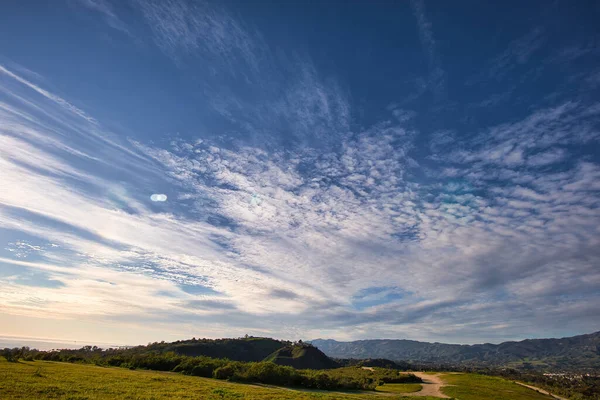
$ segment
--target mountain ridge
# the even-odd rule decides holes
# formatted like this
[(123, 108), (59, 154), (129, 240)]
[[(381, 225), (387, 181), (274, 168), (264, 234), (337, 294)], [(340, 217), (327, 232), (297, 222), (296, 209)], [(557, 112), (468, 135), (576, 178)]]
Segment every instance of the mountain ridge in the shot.
[(600, 370), (600, 331), (594, 333), (560, 338), (528, 339), (520, 341), (509, 341), (496, 344), (487, 343), (466, 345), (435, 342), (424, 342), (406, 339), (369, 339), (345, 342), (328, 339), (317, 339), (309, 341), (330, 357), (363, 359), (372, 358), (384, 358), (396, 361), (449, 364), (453, 365), (507, 367), (530, 369), (567, 370)]

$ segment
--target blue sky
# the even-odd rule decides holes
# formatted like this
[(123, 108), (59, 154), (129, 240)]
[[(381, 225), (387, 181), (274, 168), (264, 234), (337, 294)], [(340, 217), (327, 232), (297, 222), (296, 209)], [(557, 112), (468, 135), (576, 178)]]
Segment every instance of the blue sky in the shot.
[(186, 338), (261, 335), (290, 339), (323, 337), (343, 340), (386, 337), (468, 343), (578, 334), (600, 330), (600, 31), (598, 2), (539, 1), (491, 3), (467, 1), (340, 2), (150, 1), (71, 0), (50, 2), (9, 0), (1, 5), (0, 26), (0, 335), (127, 344)]

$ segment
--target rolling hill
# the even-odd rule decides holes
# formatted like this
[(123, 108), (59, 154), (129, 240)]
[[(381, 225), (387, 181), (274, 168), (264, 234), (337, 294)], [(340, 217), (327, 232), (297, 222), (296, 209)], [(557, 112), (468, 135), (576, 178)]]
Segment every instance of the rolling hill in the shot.
[(172, 342), (163, 342), (151, 343), (146, 346), (138, 346), (130, 349), (129, 352), (153, 352), (162, 353), (173, 352), (178, 355), (191, 356), (203, 356), (221, 359), (228, 359), (234, 361), (252, 362), (269, 361), (276, 364), (289, 366), (299, 369), (313, 369), (320, 370), (340, 367), (340, 365), (311, 344), (299, 342), (295, 344), (289, 341), (282, 341), (274, 339), (261, 337), (246, 337), (244, 338), (212, 339), (195, 339)]
[(280, 365), (290, 366), (297, 369), (313, 369), (317, 370), (337, 368), (341, 366), (317, 348), (309, 344), (297, 344), (284, 347), (277, 350), (266, 358), (264, 360)]
[(166, 352), (172, 351), (179, 355), (192, 356), (205, 356), (213, 358), (225, 358), (230, 360), (250, 362), (255, 361), (261, 361), (277, 350), (287, 346), (291, 345), (291, 342), (261, 337), (249, 337), (245, 338), (217, 339), (195, 339), (172, 342), (151, 343), (146, 346), (139, 346), (140, 349), (144, 348), (151, 351)]
[(498, 344), (487, 344), (464, 345), (422, 342), (410, 340), (363, 340), (348, 342), (340, 342), (329, 339), (319, 339), (310, 341), (330, 357), (362, 359), (373, 358), (385, 358), (397, 361), (482, 366), (503, 366), (530, 369), (567, 370), (600, 370), (600, 332), (589, 334), (557, 339), (531, 339), (515, 342), (506, 342)]

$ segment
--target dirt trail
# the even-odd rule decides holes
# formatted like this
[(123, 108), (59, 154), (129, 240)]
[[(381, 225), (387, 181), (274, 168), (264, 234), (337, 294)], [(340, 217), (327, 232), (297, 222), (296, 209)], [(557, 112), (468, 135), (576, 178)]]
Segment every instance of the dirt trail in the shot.
[(553, 394), (552, 393), (540, 388), (522, 383), (518, 382), (514, 382), (517, 384), (528, 388), (550, 396), (554, 398), (554, 399), (563, 400), (569, 400), (569, 399)]
[(445, 385), (445, 384), (439, 376), (441, 374), (435, 374), (435, 375), (418, 372), (413, 372), (411, 373), (421, 378), (423, 381), (422, 385), (423, 389), (417, 392), (411, 393), (403, 393), (402, 396), (417, 396), (421, 397), (426, 396), (430, 396), (442, 398), (450, 398), (441, 392), (441, 387)]

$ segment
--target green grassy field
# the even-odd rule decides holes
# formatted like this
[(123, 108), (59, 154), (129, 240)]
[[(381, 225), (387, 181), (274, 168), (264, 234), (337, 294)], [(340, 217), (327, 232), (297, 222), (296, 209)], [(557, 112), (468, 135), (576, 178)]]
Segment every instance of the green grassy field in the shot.
[[(114, 399), (146, 400), (191, 399), (219, 400), (224, 399), (269, 400), (310, 400), (314, 399), (333, 400), (417, 399), (399, 394), (417, 392), (422, 385), (416, 384), (388, 384), (378, 387), (376, 392), (345, 393), (314, 391), (305, 391), (245, 384), (232, 383), (220, 380), (196, 377), (173, 373), (103, 367), (86, 364), (75, 364), (45, 361), (36, 361), (12, 363), (0, 359), (0, 400), (21, 399), (103, 400)], [(449, 385), (441, 389), (446, 395), (462, 400), (548, 400), (550, 397), (499, 378), (470, 374), (443, 374), (442, 379)], [(419, 400), (435, 400), (435, 397), (418, 397)]]
[(422, 385), (418, 384), (384, 384), (386, 385), (378, 386), (375, 390), (379, 392), (392, 393), (411, 393), (420, 391), (422, 389)]
[[(265, 400), (310, 400), (314, 399), (327, 400), (372, 400), (383, 396), (375, 394), (355, 394), (311, 392), (244, 384), (231, 383), (214, 379), (186, 376), (182, 374), (100, 367), (91, 365), (39, 361), (12, 363), (0, 359), (0, 400), (17, 399), (105, 400), (123, 399), (138, 400), (195, 399), (217, 400), (226, 399)], [(424, 400), (436, 400), (431, 397), (419, 397)], [(409, 399), (399, 395), (393, 399)]]
[(440, 377), (445, 381), (447, 385), (455, 385), (443, 387), (442, 392), (449, 396), (462, 400), (513, 400), (517, 399), (521, 400), (547, 400), (552, 397), (544, 395), (527, 388), (522, 387), (510, 381), (499, 378), (475, 374), (445, 374)]

